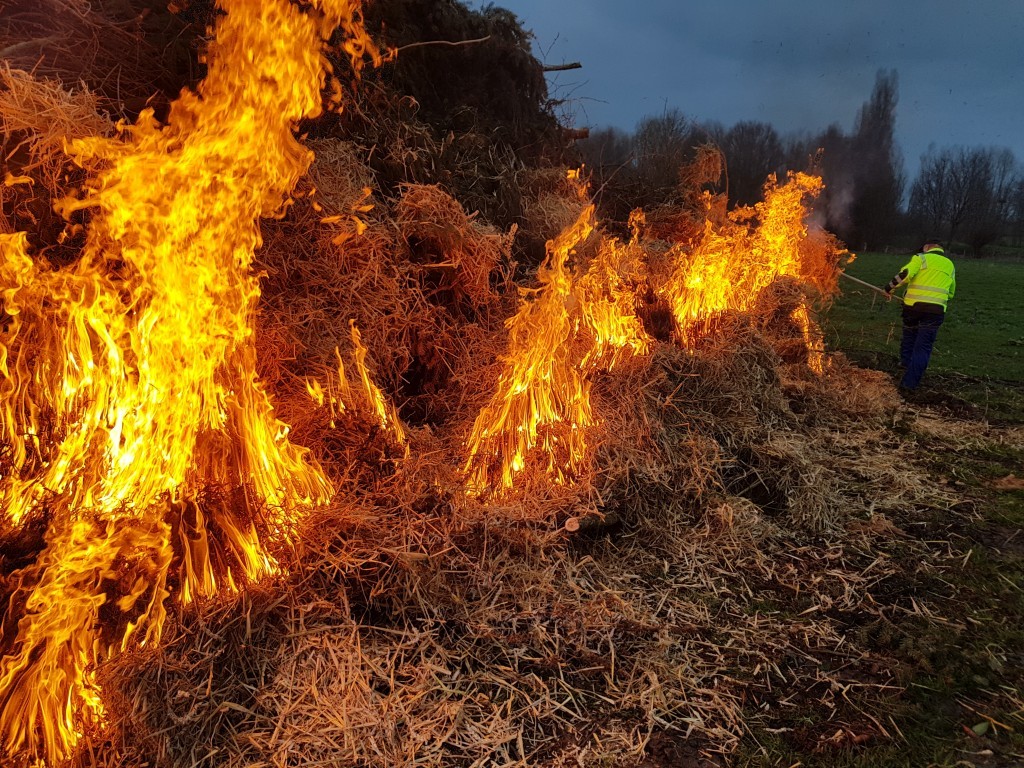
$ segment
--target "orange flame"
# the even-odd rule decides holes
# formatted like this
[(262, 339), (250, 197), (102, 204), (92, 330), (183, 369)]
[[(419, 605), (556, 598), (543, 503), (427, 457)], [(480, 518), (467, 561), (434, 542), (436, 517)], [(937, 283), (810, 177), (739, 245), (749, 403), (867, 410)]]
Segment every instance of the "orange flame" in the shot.
[(732, 212), (725, 226), (716, 226), (710, 219), (706, 221), (703, 238), (693, 253), (680, 259), (675, 272), (663, 289), (676, 321), (682, 343), (687, 346), (713, 330), (721, 314), (727, 310), (746, 311), (751, 309), (761, 292), (781, 276), (800, 277), (802, 268), (800, 245), (806, 234), (804, 198), (819, 194), (824, 185), (819, 177), (799, 173), (791, 175), (788, 183), (777, 187), (772, 178), (766, 186), (764, 201), (753, 208), (742, 208)]
[[(618, 275), (632, 251), (613, 241), (604, 241), (586, 276), (576, 280), (568, 261), (593, 233), (596, 225), (594, 205), (588, 204), (573, 224), (547, 244), (548, 257), (538, 270), (539, 288), (525, 293), (534, 300), (524, 300), (517, 314), (507, 322), (510, 338), (505, 370), (490, 402), (477, 417), (468, 443), (467, 488), (471, 494), (506, 491), (512, 487), (514, 477), (525, 468), (529, 452), (538, 447), (546, 457), (546, 473), (560, 483), (579, 474), (587, 459), (587, 428), (595, 424), (590, 405), (590, 383), (586, 375), (597, 367), (611, 368), (625, 353), (644, 354), (650, 341), (633, 310), (634, 297)], [(569, 179), (578, 183), (581, 197), (587, 193), (574, 170)], [(577, 338), (582, 325), (589, 333), (589, 338)]]
[(820, 329), (814, 321), (811, 316), (807, 301), (805, 299), (792, 313), (792, 318), (799, 325), (808, 353), (807, 366), (816, 374), (823, 374), (828, 362), (825, 353), (824, 341)]
[[(354, 351), (354, 359), (363, 387), (364, 394), (382, 428), (393, 435), (400, 445), (406, 445), (406, 435), (396, 409), (393, 404), (387, 402), (382, 392), (373, 382), (366, 364), (367, 351), (361, 342), (360, 334), (354, 320), (350, 320), (350, 325)], [(342, 362), (339, 355), (339, 375), (344, 382), (345, 376)]]
[(407, 437), (396, 408), (392, 403), (388, 402), (380, 388), (374, 383), (366, 363), (367, 350), (361, 341), (361, 336), (354, 320), (350, 320), (351, 337), (353, 344), (353, 358), (362, 386), (361, 395), (356, 395), (346, 373), (344, 362), (339, 349), (335, 350), (338, 363), (337, 383), (331, 380), (326, 391), (318, 380), (308, 380), (306, 384), (308, 393), (318, 406), (329, 408), (333, 426), (335, 414), (346, 412), (349, 408), (360, 405), (374, 416), (381, 428), (392, 436), (400, 446), (407, 446)]
[[(546, 458), (546, 473), (558, 483), (579, 475), (587, 460), (587, 429), (595, 424), (590, 403), (590, 373), (599, 368), (611, 369), (627, 356), (647, 354), (651, 341), (635, 312), (638, 298), (629, 275), (644, 277), (646, 257), (639, 239), (643, 214), (631, 216), (632, 240), (626, 245), (602, 238), (590, 267), (582, 277), (576, 277), (568, 261), (595, 231), (594, 206), (587, 206), (574, 224), (548, 244), (548, 258), (538, 271), (539, 286), (509, 322), (510, 336), (509, 350), (495, 395), (477, 417), (468, 443), (467, 488), (472, 495), (509, 490), (535, 448)], [(764, 203), (735, 211), (723, 226), (707, 220), (702, 238), (692, 255), (678, 251), (675, 271), (660, 291), (673, 311), (682, 344), (689, 345), (713, 331), (723, 311), (751, 311), (760, 294), (780, 276), (817, 280), (821, 265), (809, 263), (801, 249), (807, 236), (805, 199), (822, 191), (821, 178), (795, 173), (783, 187), (770, 178)], [(824, 348), (814, 331), (805, 301), (795, 315), (809, 349), (809, 365), (819, 373), (824, 368)]]
[[(258, 276), (249, 268), (260, 241), (258, 218), (276, 213), (312, 158), (292, 134), (298, 120), (319, 114), (324, 74), (323, 43), (339, 24), (350, 35), (346, 47), (358, 72), (365, 56), (380, 58), (361, 27), (358, 0), (318, 0), (310, 13), (282, 0), (220, 0), (223, 10), (209, 54), (209, 75), (196, 93), (184, 92), (172, 106), (167, 125), (159, 125), (148, 110), (117, 139), (93, 138), (73, 142), (67, 151), (93, 174), (80, 197), (63, 200), (61, 212), (89, 211), (88, 233), (81, 259), (61, 271), (29, 256), (25, 234), (0, 236), (0, 296), (13, 321), (0, 341), (0, 438), (11, 446), (15, 471), (0, 480), (0, 523), (13, 527), (46, 509), (51, 517), (45, 550), (35, 564), (19, 574), (24, 610), (13, 652), (0, 663), (0, 739), (11, 753), (22, 749), (55, 762), (69, 754), (86, 726), (102, 721), (102, 703), (89, 675), (92, 667), (139, 632), (142, 644), (159, 641), (173, 548), (167, 516), (181, 517), (182, 599), (187, 601), (234, 584), (237, 575), (256, 579), (276, 569), (252, 522), (241, 523), (223, 508), (204, 509), (194, 500), (206, 486), (247, 487), (252, 511), (269, 504), (268, 533), (287, 539), (297, 522), (296, 509), (327, 500), (332, 490), (325, 476), (289, 438), (255, 372), (253, 318), (259, 293)], [(119, 643), (101, 638), (98, 619), (108, 580), (123, 580), (133, 574), (133, 587), (115, 603), (129, 618)], [(214, 523), (238, 572), (225, 568), (221, 582), (213, 570), (209, 527)]]
[(580, 363), (583, 370), (598, 368), (611, 370), (626, 356), (644, 355), (648, 352), (651, 340), (635, 312), (637, 298), (632, 286), (626, 279), (627, 275), (639, 276), (645, 271), (644, 254), (639, 242), (643, 213), (635, 210), (630, 218), (632, 237), (629, 243), (623, 244), (614, 239), (602, 239), (597, 256), (576, 289), (585, 325), (593, 336), (593, 344)]
[[(508, 321), (510, 340), (505, 372), (500, 378), (497, 392), (477, 418), (469, 442), (469, 455), (465, 470), (469, 473), (468, 488), (474, 493), (511, 488), (514, 476), (525, 467), (528, 452), (539, 444), (548, 456), (547, 472), (561, 479), (577, 470), (586, 452), (585, 429), (592, 424), (588, 385), (571, 359), (572, 311), (574, 305), (572, 273), (566, 263), (574, 250), (587, 239), (593, 230), (593, 206), (588, 206), (573, 225), (548, 244), (548, 258), (538, 271), (539, 288), (529, 292), (536, 296), (532, 301), (524, 300), (517, 314)], [(568, 429), (553, 430), (563, 423)]]

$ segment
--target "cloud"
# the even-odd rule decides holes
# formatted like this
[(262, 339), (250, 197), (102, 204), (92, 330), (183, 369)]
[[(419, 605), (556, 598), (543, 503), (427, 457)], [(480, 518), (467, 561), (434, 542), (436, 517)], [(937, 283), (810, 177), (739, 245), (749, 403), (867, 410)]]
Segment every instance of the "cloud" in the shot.
[(834, 122), (851, 131), (858, 107), (869, 97), (878, 69), (897, 69), (900, 76), (900, 102), (897, 115), (897, 136), (912, 167), (929, 143), (1008, 146), (1024, 161), (1024, 101), (1020, 97), (1024, 59), (1024, 4), (1019, 0), (982, 0), (966, 8), (962, 0), (861, 0), (857, 3), (823, 3), (818, 0), (789, 0), (785, 3), (739, 0), (694, 4), (668, 0), (559, 0), (505, 0), (501, 4), (515, 12), (537, 35), (537, 49), (546, 50), (548, 61), (581, 60), (583, 71), (554, 81), (555, 89), (570, 83), (580, 108), (579, 122), (631, 129), (641, 117), (675, 106), (691, 117), (731, 124), (744, 119), (764, 120), (784, 131), (818, 131)]

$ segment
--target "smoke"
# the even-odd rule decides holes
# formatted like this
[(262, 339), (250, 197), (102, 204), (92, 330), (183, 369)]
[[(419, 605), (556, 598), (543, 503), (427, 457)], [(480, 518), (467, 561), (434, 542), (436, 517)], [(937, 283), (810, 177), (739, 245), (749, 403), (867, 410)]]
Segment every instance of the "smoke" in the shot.
[(855, 180), (845, 176), (838, 179), (833, 179), (828, 188), (825, 210), (825, 220), (820, 223), (824, 229), (827, 221), (828, 228), (841, 232), (851, 232), (853, 225), (853, 206), (855, 202), (857, 185)]

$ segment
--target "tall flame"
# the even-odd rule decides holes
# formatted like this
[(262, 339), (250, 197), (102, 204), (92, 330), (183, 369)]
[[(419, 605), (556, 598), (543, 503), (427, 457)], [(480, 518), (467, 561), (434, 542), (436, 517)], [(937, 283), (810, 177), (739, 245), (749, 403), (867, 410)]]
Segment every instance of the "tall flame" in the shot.
[[(625, 354), (644, 354), (650, 341), (634, 311), (635, 297), (619, 275), (633, 251), (612, 240), (601, 240), (598, 253), (584, 277), (578, 279), (568, 262), (595, 231), (595, 205), (587, 204), (572, 225), (547, 244), (549, 255), (538, 271), (539, 288), (528, 293), (533, 300), (524, 300), (517, 314), (508, 321), (510, 340), (505, 369), (492, 399), (477, 417), (468, 444), (467, 487), (472, 494), (507, 491), (513, 484), (514, 477), (526, 467), (528, 455), (537, 447), (545, 458), (547, 474), (560, 483), (578, 474), (587, 459), (587, 429), (595, 424), (590, 405), (590, 372), (598, 368), (610, 368)], [(587, 194), (576, 170), (568, 178), (577, 184), (581, 198)]]
[(633, 284), (627, 281), (627, 276), (641, 277), (646, 270), (643, 251), (640, 242), (640, 231), (644, 218), (640, 210), (632, 212), (630, 219), (632, 238), (626, 245), (614, 239), (601, 239), (598, 253), (576, 289), (584, 323), (592, 335), (593, 341), (580, 366), (584, 371), (597, 368), (610, 370), (626, 357), (647, 354), (651, 340), (636, 313), (637, 298)]
[[(627, 356), (647, 354), (651, 340), (636, 314), (636, 282), (624, 279), (630, 272), (647, 279), (643, 265), (648, 260), (641, 243), (642, 213), (635, 212), (630, 221), (633, 236), (628, 244), (600, 237), (596, 254), (586, 273), (578, 277), (568, 262), (595, 230), (594, 206), (586, 206), (576, 222), (548, 244), (548, 258), (538, 271), (539, 287), (509, 322), (510, 340), (505, 367), (492, 400), (477, 417), (468, 443), (467, 488), (471, 494), (508, 491), (534, 451), (546, 459), (546, 473), (559, 483), (579, 474), (587, 459), (587, 431), (595, 422), (590, 403), (590, 376), (596, 369), (610, 369)], [(659, 291), (672, 310), (681, 343), (689, 346), (713, 331), (723, 311), (751, 311), (761, 293), (780, 277), (817, 278), (816, 270), (829, 271), (807, 259), (802, 249), (807, 237), (805, 201), (821, 192), (822, 179), (798, 172), (780, 187), (770, 178), (764, 203), (734, 211), (724, 224), (707, 219), (701, 240), (691, 254), (676, 248), (676, 269)], [(824, 349), (804, 301), (793, 315), (808, 345), (810, 368), (820, 373), (824, 365)]]
[(799, 326), (808, 355), (807, 364), (814, 373), (823, 374), (828, 363), (825, 353), (824, 340), (820, 329), (812, 317), (808, 303), (805, 299), (794, 309), (791, 316)]
[[(497, 393), (478, 416), (469, 440), (468, 487), (474, 493), (511, 488), (514, 476), (526, 466), (527, 453), (539, 444), (547, 456), (547, 471), (560, 479), (577, 470), (586, 453), (585, 429), (593, 422), (589, 399), (589, 386), (572, 361), (570, 344), (573, 330), (572, 311), (574, 305), (572, 272), (567, 263), (574, 250), (590, 236), (594, 226), (594, 207), (588, 205), (574, 224), (548, 244), (548, 258), (538, 271), (539, 288), (532, 292), (536, 298), (523, 302), (517, 314), (508, 321), (510, 340), (505, 371), (499, 381)], [(568, 428), (554, 429), (563, 423)]]
[[(54, 762), (71, 752), (85, 726), (102, 718), (102, 703), (89, 678), (91, 667), (143, 629), (140, 642), (156, 642), (162, 629), (172, 548), (170, 517), (180, 521), (179, 542), (183, 555), (181, 598), (187, 600), (233, 584), (236, 574), (258, 579), (275, 568), (252, 522), (235, 519), (224, 505), (206, 509), (196, 499), (204, 487), (246, 487), (252, 513), (267, 503), (269, 535), (288, 538), (301, 507), (325, 501), (333, 491), (323, 473), (294, 445), (257, 378), (252, 326), (260, 286), (250, 264), (260, 241), (258, 218), (276, 213), (312, 159), (292, 133), (298, 120), (319, 114), (325, 77), (324, 40), (340, 24), (348, 34), (347, 49), (357, 70), (376, 51), (361, 27), (358, 0), (317, 0), (307, 12), (283, 0), (220, 0), (223, 9), (209, 53), (209, 74), (196, 93), (183, 92), (162, 126), (148, 110), (116, 139), (92, 138), (71, 143), (70, 155), (93, 173), (81, 196), (62, 201), (62, 213), (88, 212), (88, 232), (81, 258), (69, 268), (55, 269), (29, 254), (25, 234), (0, 235), (0, 295), (12, 324), (0, 339), (0, 439), (10, 445), (15, 471), (0, 480), (0, 522), (14, 527), (33, 515), (49, 515), (46, 552), (19, 575), (24, 612), (12, 653), (0, 664), (0, 739), (10, 753), (23, 749)], [(97, 617), (110, 581), (126, 582), (131, 585), (116, 605), (127, 616), (121, 638), (102, 638)], [(210, 528), (214, 526), (238, 572), (226, 569), (219, 582), (212, 565)]]
[(689, 344), (712, 331), (720, 315), (727, 310), (747, 311), (752, 308), (761, 292), (781, 276), (800, 277), (802, 268), (800, 245), (807, 234), (805, 198), (819, 194), (823, 186), (821, 178), (796, 172), (785, 185), (778, 186), (771, 179), (765, 189), (765, 200), (752, 208), (740, 208), (730, 214), (730, 219), (723, 227), (708, 219), (700, 242), (692, 254), (682, 256), (674, 273), (662, 291), (670, 304), (683, 344)]
[(353, 347), (352, 358), (356, 368), (361, 386), (358, 394), (349, 380), (340, 350), (336, 348), (335, 352), (338, 363), (337, 378), (330, 379), (326, 389), (320, 381), (312, 379), (306, 381), (307, 391), (317, 406), (328, 408), (331, 416), (331, 426), (335, 427), (334, 418), (339, 413), (344, 413), (354, 406), (371, 415), (383, 431), (393, 437), (397, 445), (406, 447), (408, 453), (406, 433), (395, 405), (387, 400), (384, 394), (374, 382), (366, 363), (367, 349), (362, 343), (360, 333), (354, 319), (349, 321)]

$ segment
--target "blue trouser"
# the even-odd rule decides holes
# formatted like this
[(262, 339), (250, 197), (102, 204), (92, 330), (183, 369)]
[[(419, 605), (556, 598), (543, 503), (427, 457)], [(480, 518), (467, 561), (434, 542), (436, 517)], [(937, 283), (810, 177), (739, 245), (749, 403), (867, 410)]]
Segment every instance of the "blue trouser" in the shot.
[(903, 328), (900, 351), (902, 364), (906, 367), (900, 386), (909, 389), (915, 389), (919, 384), (929, 361), (938, 330), (944, 319), (944, 312), (922, 310), (915, 305), (905, 306), (903, 308)]

